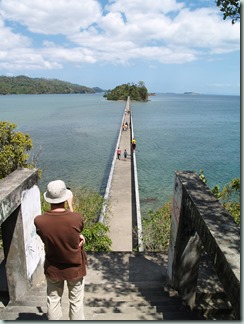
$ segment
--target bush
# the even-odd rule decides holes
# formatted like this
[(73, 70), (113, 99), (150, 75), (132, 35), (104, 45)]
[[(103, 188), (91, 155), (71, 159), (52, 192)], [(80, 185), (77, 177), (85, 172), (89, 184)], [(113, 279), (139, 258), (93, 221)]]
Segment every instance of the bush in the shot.
[(0, 121), (0, 179), (5, 177), (14, 171), (19, 167), (31, 167), (32, 165), (27, 163), (29, 156), (26, 152), (32, 149), (32, 141), (29, 135), (14, 131), (16, 127), (16, 125), (12, 123), (5, 121)]
[(216, 197), (223, 205), (226, 210), (231, 214), (235, 221), (239, 226), (240, 222), (240, 178), (235, 178), (230, 182), (220, 191), (218, 186), (215, 186), (212, 190), (213, 193)]
[[(211, 191), (214, 195), (220, 202), (223, 206), (231, 215), (237, 224), (240, 225), (240, 186), (240, 178), (233, 178), (221, 191), (219, 186), (215, 185), (211, 190)], [(199, 175), (202, 180), (205, 184), (207, 184), (207, 180), (204, 175), (203, 170), (200, 170), (200, 174)]]
[(107, 232), (109, 231), (109, 228), (105, 225), (99, 222), (97, 222), (92, 226), (88, 228), (85, 228), (82, 233), (84, 236), (86, 240), (84, 247), (86, 251), (99, 252), (104, 251), (102, 252), (107, 252), (111, 251), (111, 247), (112, 243), (111, 239), (107, 236)]
[(167, 252), (168, 248), (170, 236), (171, 214), (172, 210), (172, 202), (170, 201), (164, 204), (157, 212), (149, 211), (147, 217), (142, 218), (143, 245), (145, 251), (154, 252)]
[[(84, 247), (86, 251), (91, 251), (95, 252), (104, 251), (111, 251), (112, 240), (106, 235), (109, 231), (109, 227), (104, 224), (97, 222), (99, 216), (102, 210), (104, 199), (99, 193), (92, 193), (85, 190), (80, 189), (75, 191), (74, 198), (74, 210), (81, 213), (84, 217), (85, 228), (82, 233), (86, 239), (86, 243)], [(105, 221), (106, 223), (106, 216)]]

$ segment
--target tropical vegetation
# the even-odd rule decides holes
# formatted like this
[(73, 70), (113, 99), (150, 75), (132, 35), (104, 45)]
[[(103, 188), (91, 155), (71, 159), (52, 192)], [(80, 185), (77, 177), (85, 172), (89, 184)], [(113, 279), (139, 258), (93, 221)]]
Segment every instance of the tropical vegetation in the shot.
[(11, 94), (64, 94), (85, 93), (95, 93), (100, 88), (95, 88), (95, 89), (67, 82), (55, 79), (35, 78), (31, 78), (26, 76), (20, 75), (22, 76), (10, 77), (4, 76), (0, 76), (0, 94), (4, 95)]
[(143, 81), (139, 81), (138, 84), (130, 83), (120, 85), (111, 90), (106, 91), (104, 95), (104, 97), (108, 100), (122, 100), (126, 101), (128, 97), (129, 96), (130, 96), (130, 100), (135, 101), (147, 101), (148, 99), (148, 91)]
[(29, 158), (29, 154), (27, 152), (31, 150), (32, 146), (32, 141), (29, 134), (24, 134), (20, 132), (15, 131), (17, 125), (6, 121), (0, 121), (0, 179), (4, 178), (19, 167), (31, 167), (34, 165), (28, 162)]
[[(240, 199), (241, 189), (240, 178), (233, 178), (230, 182), (225, 185), (221, 191), (220, 188), (217, 184), (211, 190), (215, 197), (221, 202), (224, 207), (232, 216), (237, 224), (240, 225), (240, 216), (241, 218), (240, 209)], [(204, 175), (202, 170), (200, 170), (200, 175), (199, 175), (203, 182), (207, 184), (207, 181)]]

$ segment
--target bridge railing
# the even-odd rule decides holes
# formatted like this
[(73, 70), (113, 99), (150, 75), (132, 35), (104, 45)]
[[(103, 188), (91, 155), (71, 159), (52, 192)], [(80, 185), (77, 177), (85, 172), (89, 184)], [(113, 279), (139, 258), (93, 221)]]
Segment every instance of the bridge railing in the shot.
[(109, 175), (107, 183), (105, 192), (103, 197), (104, 199), (102, 210), (97, 220), (99, 222), (104, 223), (104, 218), (107, 212), (108, 207), (109, 195), (109, 194), (111, 187), (114, 171), (116, 161), (117, 157), (117, 148), (121, 145), (119, 145), (121, 138), (122, 126), (124, 122), (124, 112), (123, 112), (120, 128), (118, 135), (117, 141), (115, 147), (112, 161)]
[[(138, 245), (138, 249), (139, 253), (144, 251), (143, 240), (143, 236), (142, 221), (140, 205), (139, 187), (137, 169), (136, 154), (136, 150), (130, 150), (133, 152), (131, 152), (133, 171), (134, 179), (133, 188), (135, 195), (135, 205), (137, 234)], [(133, 123), (132, 111), (131, 114), (131, 143), (133, 138), (135, 138)]]
[(214, 196), (209, 189), (202, 181), (197, 174), (190, 172), (177, 171), (175, 175), (174, 192), (171, 224), (170, 243), (168, 261), (168, 275), (171, 285), (177, 290), (188, 305), (193, 309), (195, 302), (196, 292), (200, 260), (202, 249), (206, 252), (213, 265), (227, 297), (231, 304), (237, 320), (240, 318), (240, 229), (231, 216)]

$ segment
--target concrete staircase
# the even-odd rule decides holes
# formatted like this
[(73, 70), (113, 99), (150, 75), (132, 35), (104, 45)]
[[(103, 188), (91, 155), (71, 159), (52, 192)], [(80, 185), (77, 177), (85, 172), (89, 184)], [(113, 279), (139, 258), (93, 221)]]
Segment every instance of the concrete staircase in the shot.
[[(167, 266), (167, 256), (159, 253), (110, 252), (112, 253), (88, 253), (89, 260), (88, 273), (86, 277), (85, 300), (84, 298), (86, 320), (196, 320), (205, 319), (196, 311), (191, 311), (185, 306), (182, 303), (176, 292), (168, 288), (166, 272)], [(37, 287), (32, 288), (28, 295), (23, 301), (13, 302), (9, 302), (5, 308), (0, 311), (0, 319), (5, 320), (47, 320), (46, 315), (46, 286), (44, 281)], [(63, 307), (64, 311), (62, 320), (68, 320), (68, 308), (67, 289), (65, 289), (63, 301)]]

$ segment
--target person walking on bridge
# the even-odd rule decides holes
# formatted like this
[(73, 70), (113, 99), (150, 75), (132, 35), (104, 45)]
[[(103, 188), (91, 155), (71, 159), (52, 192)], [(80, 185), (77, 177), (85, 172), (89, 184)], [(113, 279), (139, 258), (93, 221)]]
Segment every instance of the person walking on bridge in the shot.
[(119, 148), (118, 146), (117, 153), (117, 157), (120, 161), (121, 151), (120, 146)]
[(136, 148), (136, 140), (134, 137), (132, 140), (132, 146), (133, 152)]
[[(45, 254), (44, 271), (47, 283), (47, 316), (49, 320), (59, 320), (62, 316), (62, 311), (61, 302), (64, 289), (64, 283), (66, 280), (69, 294), (69, 314), (70, 320), (84, 320), (83, 300), (84, 296), (84, 287), (86, 271), (87, 259), (83, 246), (85, 240), (81, 232), (84, 228), (83, 215), (72, 211), (72, 207), (73, 195), (71, 191), (67, 189), (65, 183), (61, 180), (56, 180), (51, 182), (47, 186), (47, 190), (44, 194), (44, 198), (50, 205), (50, 210), (45, 212), (41, 215), (35, 216), (34, 223), (36, 228), (36, 232), (40, 237), (44, 244), (45, 248)], [(70, 209), (65, 209), (65, 204), (66, 200)]]

